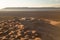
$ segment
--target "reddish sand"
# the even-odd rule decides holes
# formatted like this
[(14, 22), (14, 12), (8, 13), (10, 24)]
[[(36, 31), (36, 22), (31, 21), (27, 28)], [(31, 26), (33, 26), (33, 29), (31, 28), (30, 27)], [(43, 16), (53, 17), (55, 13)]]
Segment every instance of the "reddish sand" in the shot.
[(45, 19), (43, 20), (48, 21), (50, 22), (50, 24), (57, 26), (55, 25), (60, 24), (60, 21), (57, 21)]

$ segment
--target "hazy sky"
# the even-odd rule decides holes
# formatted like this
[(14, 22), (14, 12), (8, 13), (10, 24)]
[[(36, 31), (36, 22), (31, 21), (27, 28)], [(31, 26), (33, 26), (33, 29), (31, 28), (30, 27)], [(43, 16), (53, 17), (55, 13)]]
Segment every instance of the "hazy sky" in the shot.
[(0, 0), (0, 8), (9, 7), (42, 7), (55, 6), (60, 6), (60, 0)]

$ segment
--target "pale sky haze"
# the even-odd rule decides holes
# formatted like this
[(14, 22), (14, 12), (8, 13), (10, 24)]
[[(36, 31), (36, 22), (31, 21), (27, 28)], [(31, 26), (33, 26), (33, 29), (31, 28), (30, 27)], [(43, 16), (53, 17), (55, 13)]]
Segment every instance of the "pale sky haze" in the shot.
[(0, 9), (6, 7), (60, 7), (60, 0), (0, 0)]

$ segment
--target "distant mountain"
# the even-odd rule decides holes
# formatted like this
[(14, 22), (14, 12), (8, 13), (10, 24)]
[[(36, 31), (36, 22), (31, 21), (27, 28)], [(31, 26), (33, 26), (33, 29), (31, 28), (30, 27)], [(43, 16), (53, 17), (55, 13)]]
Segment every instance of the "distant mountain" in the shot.
[(6, 9), (60, 9), (60, 7), (5, 7), (7, 8), (3, 8)]
[(57, 11), (55, 10), (60, 11), (60, 7), (7, 7), (0, 10), (1, 11)]

